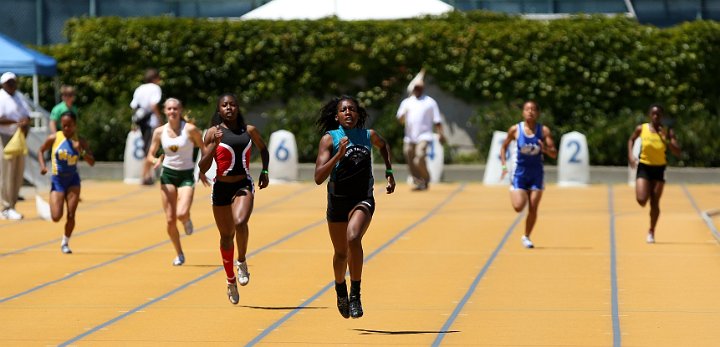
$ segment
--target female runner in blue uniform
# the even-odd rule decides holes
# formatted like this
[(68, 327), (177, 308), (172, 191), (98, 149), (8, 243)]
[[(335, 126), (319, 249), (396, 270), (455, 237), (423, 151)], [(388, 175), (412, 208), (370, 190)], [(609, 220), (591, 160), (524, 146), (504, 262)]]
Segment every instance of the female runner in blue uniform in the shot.
[(66, 111), (60, 117), (61, 130), (49, 135), (38, 151), (38, 160), (41, 174), (45, 175), (48, 171), (45, 163), (44, 152), (51, 149), (51, 162), (52, 170), (50, 199), (51, 217), (54, 222), (58, 222), (63, 217), (63, 205), (67, 203), (67, 214), (61, 246), (61, 251), (66, 254), (73, 253), (69, 247), (69, 241), (75, 226), (75, 215), (79, 200), (80, 190), (80, 179), (77, 169), (77, 161), (84, 160), (93, 167), (95, 160), (87, 142), (76, 135), (76, 115), (70, 111)]
[[(368, 115), (355, 99), (343, 95), (327, 103), (321, 110), (317, 123), (323, 135), (320, 141), (314, 177), (316, 184), (320, 184), (330, 177), (327, 187), (328, 193), (328, 202), (326, 215), (331, 239), (334, 248), (333, 265), (337, 298), (337, 306), (341, 315), (345, 318), (360, 318), (363, 314), (360, 296), (360, 287), (364, 257), (362, 245), (362, 238), (369, 226), (375, 209), (375, 201), (373, 195), (374, 179), (372, 173), (371, 151), (373, 146), (378, 148), (385, 163), (386, 194), (394, 193), (395, 186), (389, 145), (375, 130), (363, 128)], [(348, 297), (345, 274), (349, 268), (351, 287)]]
[[(212, 121), (212, 126), (205, 134), (204, 143), (205, 147), (199, 165), (200, 172), (204, 174), (210, 167), (214, 158), (217, 166), (217, 171), (212, 193), (213, 214), (220, 234), (220, 248), (223, 264), (227, 278), (227, 293), (229, 301), (233, 304), (239, 303), (238, 283), (243, 286), (248, 284), (250, 275), (247, 268), (246, 257), (249, 233), (248, 222), (252, 212), (255, 193), (249, 167), (251, 148), (253, 144), (260, 150), (262, 168), (258, 184), (260, 189), (267, 187), (269, 182), (268, 175), (269, 154), (266, 146), (257, 128), (246, 123), (240, 113), (236, 96), (232, 94), (224, 94), (219, 97), (216, 112)], [(238, 249), (237, 278), (234, 273), (233, 264), (234, 246), (233, 239), (236, 239)]]
[(537, 216), (537, 212), (544, 188), (543, 153), (553, 158), (557, 158), (557, 151), (549, 128), (537, 122), (540, 114), (537, 104), (533, 101), (526, 101), (523, 105), (523, 115), (524, 121), (510, 127), (501, 148), (500, 155), (502, 166), (502, 178), (507, 174), (506, 155), (508, 147), (512, 141), (516, 141), (517, 147), (517, 159), (511, 187), (511, 203), (516, 212), (521, 212), (527, 204), (529, 213), (526, 218), (525, 231), (521, 239), (524, 247), (529, 248), (535, 247), (530, 238)]

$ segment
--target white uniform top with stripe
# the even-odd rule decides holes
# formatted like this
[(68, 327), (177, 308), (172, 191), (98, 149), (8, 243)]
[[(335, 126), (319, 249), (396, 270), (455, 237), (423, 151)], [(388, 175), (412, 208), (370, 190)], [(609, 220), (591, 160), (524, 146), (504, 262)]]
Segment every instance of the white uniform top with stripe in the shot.
[(194, 144), (192, 142), (186, 130), (186, 122), (182, 121), (180, 128), (180, 136), (172, 137), (168, 134), (169, 128), (169, 124), (164, 124), (161, 139), (161, 143), (165, 156), (163, 162), (163, 166), (173, 170), (183, 171), (184, 170), (191, 170), (194, 168), (193, 153)]

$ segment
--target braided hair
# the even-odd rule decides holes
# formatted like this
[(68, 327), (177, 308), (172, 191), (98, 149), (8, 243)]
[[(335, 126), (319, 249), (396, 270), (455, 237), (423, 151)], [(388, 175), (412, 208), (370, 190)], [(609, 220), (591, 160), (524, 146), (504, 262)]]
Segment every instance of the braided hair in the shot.
[(338, 104), (344, 100), (350, 100), (356, 105), (358, 114), (359, 115), (357, 125), (356, 123), (356, 128), (363, 128), (368, 115), (366, 109), (360, 105), (360, 103), (353, 97), (347, 95), (343, 95), (338, 97), (335, 97), (327, 103), (321, 108), (319, 116), (316, 122), (316, 124), (321, 134), (323, 134), (328, 131), (338, 129), (340, 125), (336, 118), (338, 111)]

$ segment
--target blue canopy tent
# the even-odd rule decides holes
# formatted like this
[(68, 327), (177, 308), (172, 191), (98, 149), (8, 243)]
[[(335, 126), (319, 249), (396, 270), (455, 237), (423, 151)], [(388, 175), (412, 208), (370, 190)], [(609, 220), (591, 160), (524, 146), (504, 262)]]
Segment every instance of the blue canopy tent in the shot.
[(0, 73), (10, 71), (18, 75), (33, 75), (33, 102), (38, 106), (38, 75), (49, 76), (55, 76), (57, 72), (56, 67), (57, 63), (55, 59), (26, 47), (21, 43), (14, 40), (0, 33)]

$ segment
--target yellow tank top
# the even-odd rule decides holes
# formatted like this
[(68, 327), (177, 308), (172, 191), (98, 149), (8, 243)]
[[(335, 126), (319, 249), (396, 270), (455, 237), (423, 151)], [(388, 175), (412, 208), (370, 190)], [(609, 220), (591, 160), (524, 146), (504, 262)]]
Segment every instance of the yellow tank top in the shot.
[(643, 123), (640, 137), (641, 141), (640, 162), (646, 165), (657, 166), (666, 165), (666, 145), (659, 133), (654, 133), (650, 131), (648, 123)]

